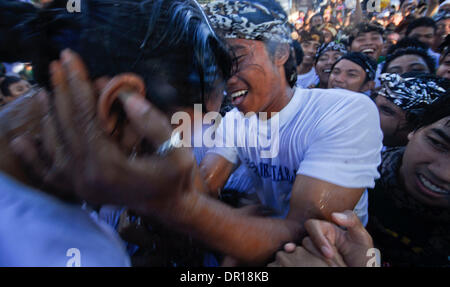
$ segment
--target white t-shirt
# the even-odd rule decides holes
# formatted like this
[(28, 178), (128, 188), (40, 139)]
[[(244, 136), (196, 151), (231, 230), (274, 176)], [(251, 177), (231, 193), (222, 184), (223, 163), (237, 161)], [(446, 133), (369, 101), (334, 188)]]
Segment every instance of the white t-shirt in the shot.
[[(297, 174), (305, 175), (348, 188), (372, 188), (379, 175), (377, 168), (381, 161), (382, 135), (377, 108), (369, 98), (358, 93), (340, 89), (297, 89), (288, 105), (266, 123), (279, 121), (278, 150), (275, 137), (271, 145), (273, 157), (262, 157), (263, 147), (248, 144), (258, 141), (258, 137), (267, 136), (271, 133), (257, 135), (258, 126), (260, 122), (255, 115), (245, 118), (236, 108), (227, 113), (216, 132), (217, 138), (225, 142), (234, 136), (234, 147), (215, 147), (208, 151), (222, 156), (234, 164), (241, 162), (246, 165), (253, 182), (252, 187), (259, 197), (262, 203), (278, 211), (282, 218), (288, 214), (292, 187)], [(358, 205), (367, 212), (367, 194)], [(268, 131), (274, 130), (269, 123)], [(227, 128), (232, 122), (235, 127)], [(361, 219), (365, 214), (359, 214)]]
[(301, 88), (308, 88), (312, 85), (316, 86), (319, 82), (319, 78), (315, 71), (315, 70), (314, 66), (309, 72), (305, 74), (299, 75), (297, 77), (296, 87)]
[(130, 259), (126, 252), (123, 242), (112, 228), (103, 222), (94, 220), (87, 211), (81, 209), (81, 206), (64, 202), (50, 195), (24, 185), (5, 175), (0, 173), (0, 266), (17, 267), (58, 267), (73, 266), (90, 267), (125, 267), (130, 266)]

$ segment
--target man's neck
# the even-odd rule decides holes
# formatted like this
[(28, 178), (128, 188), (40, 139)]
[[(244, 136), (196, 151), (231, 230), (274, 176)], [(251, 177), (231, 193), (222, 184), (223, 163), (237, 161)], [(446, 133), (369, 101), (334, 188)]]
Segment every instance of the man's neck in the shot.
[(302, 75), (307, 73), (310, 72), (313, 67), (313, 65), (311, 64), (306, 64), (302, 63), (298, 68), (298, 74)]
[(294, 94), (295, 90), (295, 88), (291, 88), (290, 86), (287, 86), (285, 90), (281, 93), (280, 92), (280, 96), (276, 97), (274, 101), (267, 106), (262, 112), (268, 113), (267, 114), (267, 120), (268, 118), (269, 120), (272, 115), (272, 113), (277, 113), (279, 112), (287, 106), (291, 100)]

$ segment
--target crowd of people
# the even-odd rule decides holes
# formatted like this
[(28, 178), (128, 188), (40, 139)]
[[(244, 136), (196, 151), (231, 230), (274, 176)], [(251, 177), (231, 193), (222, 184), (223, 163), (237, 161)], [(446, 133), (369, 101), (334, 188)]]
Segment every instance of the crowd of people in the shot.
[(348, 1), (336, 0), (314, 2), (311, 9), (288, 15), (277, 0), (216, 0), (201, 4), (194, 0), (81, 0), (81, 11), (69, 13), (66, 0), (56, 0), (40, 5), (13, 0), (0, 0), (0, 61), (6, 63), (20, 62), (32, 65), (32, 78), (2, 68), (0, 76), (0, 266), (165, 266), (169, 267), (256, 266), (450, 266), (450, 55), (450, 1), (403, 1), (394, 6), (383, 0), (383, 11), (370, 12), (357, 0), (354, 7), (346, 7)]

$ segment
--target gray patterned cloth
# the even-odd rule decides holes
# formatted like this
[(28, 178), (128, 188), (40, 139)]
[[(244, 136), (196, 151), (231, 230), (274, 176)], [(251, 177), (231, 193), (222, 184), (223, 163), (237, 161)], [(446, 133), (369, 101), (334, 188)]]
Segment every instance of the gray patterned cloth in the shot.
[(342, 43), (334, 41), (332, 41), (327, 44), (322, 44), (317, 51), (315, 58), (316, 60), (317, 61), (321, 55), (328, 51), (338, 51), (344, 54), (348, 52), (346, 45), (345, 45)]
[(403, 78), (397, 74), (384, 73), (380, 76), (381, 88), (378, 94), (385, 97), (404, 110), (411, 110), (421, 106), (431, 104), (441, 96), (446, 94), (446, 90), (438, 85), (436, 82), (429, 78), (425, 79), (417, 78)]
[(210, 3), (205, 6), (205, 11), (209, 18), (211, 24), (218, 34), (228, 39), (233, 38), (267, 41), (268, 40), (284, 43), (291, 43), (292, 41), (290, 34), (291, 32), (288, 22), (288, 18), (286, 14), (277, 9), (272, 9), (275, 7), (270, 7), (270, 1), (264, 5), (255, 1), (216, 0)]

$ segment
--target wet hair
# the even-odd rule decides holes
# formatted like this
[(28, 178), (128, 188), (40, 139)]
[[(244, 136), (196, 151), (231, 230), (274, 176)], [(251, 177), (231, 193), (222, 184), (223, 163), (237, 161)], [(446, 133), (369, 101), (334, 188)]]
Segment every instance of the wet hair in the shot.
[(22, 79), (18, 77), (12, 76), (7, 76), (1, 81), (0, 86), (0, 90), (2, 94), (6, 97), (12, 96), (10, 91), (9, 87), (13, 84), (20, 82)]
[[(429, 105), (425, 105), (421, 108), (412, 110), (406, 114), (406, 118), (409, 123), (413, 126), (415, 130), (428, 126), (446, 117), (450, 117), (450, 93), (444, 93), (435, 101)], [(450, 91), (450, 80), (436, 76), (428, 74), (420, 73), (414, 73), (412, 72), (403, 74), (402, 77), (419, 77), (425, 79), (432, 79), (437, 82), (438, 85), (447, 91)], [(450, 127), (450, 120), (445, 124)]]
[(434, 32), (436, 31), (437, 27), (435, 22), (432, 18), (426, 17), (422, 17), (412, 21), (408, 26), (405, 35), (407, 36), (415, 29), (419, 27), (429, 27), (433, 28)]
[(376, 32), (380, 34), (383, 38), (384, 32), (384, 28), (379, 24), (375, 22), (368, 22), (370, 23), (364, 22), (366, 23), (361, 23), (357, 25), (350, 32), (350, 33), (348, 41), (348, 46), (351, 46), (354, 39), (361, 35), (363, 33)]
[(146, 85), (148, 99), (161, 109), (166, 111), (172, 106), (186, 106), (196, 103), (203, 103), (218, 76), (229, 77), (233, 66), (231, 55), (209, 26), (206, 17), (196, 1), (147, 0), (143, 1), (133, 0), (122, 1), (116, 0), (81, 0), (81, 13), (70, 13), (66, 11), (67, 0), (55, 0), (40, 10), (29, 4), (13, 1), (0, 1), (0, 61), (10, 62), (15, 61), (32, 61), (35, 77), (39, 84), (49, 87), (48, 65), (51, 61), (57, 59), (62, 49), (69, 48), (80, 54), (87, 66), (91, 77), (112, 76), (125, 72), (132, 72), (142, 76)]
[[(296, 70), (297, 65), (296, 62), (297, 60), (293, 45), (289, 44), (281, 43), (273, 41), (264, 41), (266, 49), (268, 52), (269, 56), (273, 59), (274, 56), (279, 45), (289, 45), (289, 56), (287, 60), (284, 65), (285, 76), (286, 80), (291, 88), (294, 87), (295, 84), (297, 80), (297, 68)], [(303, 59), (303, 54), (302, 57)]]
[(421, 49), (413, 47), (408, 47), (410, 48), (402, 48), (398, 49), (392, 54), (388, 54), (385, 61), (384, 65), (383, 65), (381, 73), (385, 73), (390, 63), (397, 58), (406, 55), (416, 55), (422, 58), (425, 62), (430, 72), (430, 74), (434, 74), (435, 72), (435, 62), (433, 58), (428, 54), (426, 50)]

